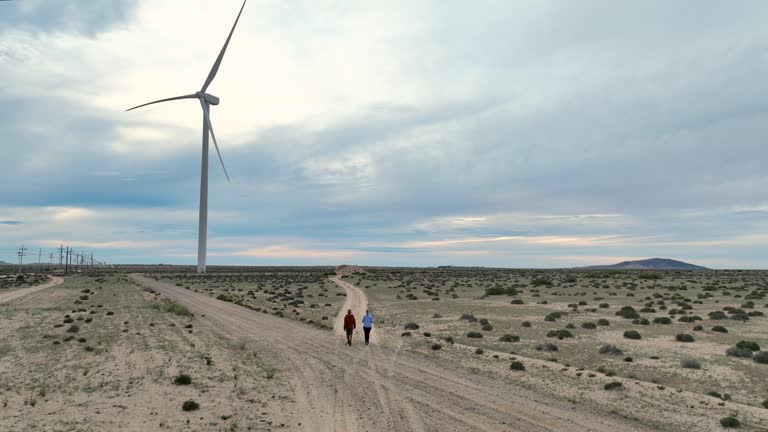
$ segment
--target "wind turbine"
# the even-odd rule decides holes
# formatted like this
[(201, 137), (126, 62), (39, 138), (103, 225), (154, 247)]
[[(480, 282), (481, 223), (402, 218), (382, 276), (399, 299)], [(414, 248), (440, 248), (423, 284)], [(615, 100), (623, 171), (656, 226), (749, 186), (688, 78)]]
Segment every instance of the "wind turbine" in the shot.
[(220, 99), (206, 92), (217, 73), (229, 43), (247, 1), (244, 0), (240, 10), (229, 34), (204, 83), (200, 90), (193, 94), (167, 98), (139, 105), (125, 111), (130, 111), (145, 106), (163, 102), (185, 99), (199, 99), (203, 114), (202, 159), (200, 189), (199, 226), (197, 273), (206, 273), (207, 222), (208, 192), (208, 174), (209, 134), (213, 139), (214, 145), (226, 177), (229, 183), (230, 180), (221, 155), (210, 119), (210, 105), (216, 105), (220, 104)]

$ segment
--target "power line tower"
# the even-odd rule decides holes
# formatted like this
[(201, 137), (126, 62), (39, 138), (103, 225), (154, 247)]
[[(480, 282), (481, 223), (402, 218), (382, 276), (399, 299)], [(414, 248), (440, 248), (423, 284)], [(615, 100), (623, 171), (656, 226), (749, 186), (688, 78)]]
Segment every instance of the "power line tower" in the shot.
[(23, 257), (27, 255), (26, 254), (27, 248), (25, 248), (23, 244), (17, 253), (19, 260), (19, 272), (22, 273), (23, 271)]

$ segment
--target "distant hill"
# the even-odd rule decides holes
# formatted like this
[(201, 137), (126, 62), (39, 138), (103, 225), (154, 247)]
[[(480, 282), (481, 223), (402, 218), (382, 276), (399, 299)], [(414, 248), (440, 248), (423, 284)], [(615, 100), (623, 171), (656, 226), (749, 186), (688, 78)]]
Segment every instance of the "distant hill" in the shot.
[(671, 259), (655, 258), (631, 261), (626, 261), (611, 265), (607, 265), (583, 267), (585, 269), (623, 270), (708, 270), (708, 268)]
[(10, 264), (1, 260), (0, 261), (0, 265), (10, 265)]

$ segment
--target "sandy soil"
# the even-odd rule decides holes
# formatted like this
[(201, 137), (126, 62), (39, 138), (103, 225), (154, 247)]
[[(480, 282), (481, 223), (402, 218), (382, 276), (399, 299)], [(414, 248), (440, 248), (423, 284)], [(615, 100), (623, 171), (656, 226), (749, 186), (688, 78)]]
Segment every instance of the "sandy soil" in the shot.
[(0, 294), (0, 304), (9, 302), (16, 299), (24, 296), (62, 283), (64, 279), (54, 276), (50, 276), (51, 280), (47, 283), (31, 287), (19, 289), (4, 293)]
[[(362, 344), (362, 333), (356, 335), (355, 343), (351, 348), (340, 342), (338, 332), (331, 333), (296, 322), (253, 311), (197, 293), (132, 274), (133, 279), (190, 308), (202, 320), (206, 321), (227, 336), (247, 341), (263, 354), (274, 356), (290, 385), (296, 404), (296, 412), (289, 414), (293, 421), (284, 426), (290, 430), (323, 431), (553, 431), (558, 430), (581, 431), (645, 431), (658, 430), (604, 412), (596, 406), (545, 395), (517, 385), (510, 374), (490, 375), (455, 367), (437, 357), (408, 352), (388, 343)], [(336, 279), (347, 291), (347, 301), (341, 311), (351, 308), (358, 314), (366, 308), (366, 296), (354, 286)]]

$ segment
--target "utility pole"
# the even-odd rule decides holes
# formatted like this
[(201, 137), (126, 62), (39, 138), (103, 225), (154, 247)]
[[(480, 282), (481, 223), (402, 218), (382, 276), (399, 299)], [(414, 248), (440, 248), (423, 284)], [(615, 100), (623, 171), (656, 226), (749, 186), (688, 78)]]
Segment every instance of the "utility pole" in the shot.
[(63, 255), (64, 249), (63, 245), (64, 244), (60, 245), (59, 254), (59, 267), (61, 270), (63, 263)]
[(41, 270), (41, 262), (42, 252), (41, 248), (39, 248), (38, 259), (38, 272), (42, 271)]
[(69, 248), (68, 246), (66, 249), (66, 254), (64, 263), (65, 273), (68, 273), (69, 267), (69, 257), (70, 253)]
[(53, 263), (53, 258), (54, 260), (55, 253), (51, 252), (50, 254), (49, 252), (49, 265), (52, 269)]
[(23, 244), (17, 253), (17, 254), (19, 258), (19, 272), (22, 273), (23, 271), (23, 257), (26, 256), (26, 252), (27, 248), (25, 248)]

